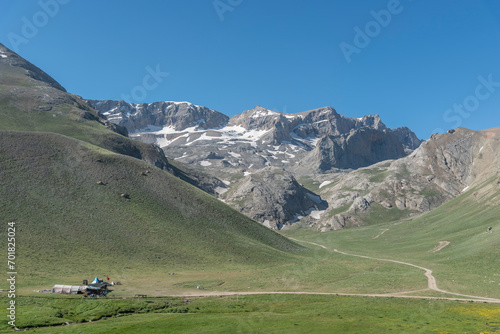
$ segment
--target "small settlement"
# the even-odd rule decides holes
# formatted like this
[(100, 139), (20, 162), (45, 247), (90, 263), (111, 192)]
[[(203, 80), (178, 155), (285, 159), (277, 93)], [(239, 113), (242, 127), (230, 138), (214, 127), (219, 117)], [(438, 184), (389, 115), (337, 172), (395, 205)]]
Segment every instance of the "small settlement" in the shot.
[(96, 276), (95, 279), (89, 285), (87, 280), (83, 280), (83, 285), (62, 285), (58, 284), (54, 285), (52, 289), (52, 293), (71, 294), (83, 294), (84, 297), (102, 297), (113, 291), (108, 289), (108, 286), (114, 285), (114, 283), (108, 283), (98, 279)]

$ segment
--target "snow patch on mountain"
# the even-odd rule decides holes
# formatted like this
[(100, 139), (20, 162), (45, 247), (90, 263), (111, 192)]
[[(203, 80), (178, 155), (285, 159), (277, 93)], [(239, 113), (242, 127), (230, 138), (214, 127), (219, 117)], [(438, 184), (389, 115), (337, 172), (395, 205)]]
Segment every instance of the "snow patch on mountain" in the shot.
[(319, 210), (311, 209), (311, 210), (306, 212), (306, 214), (310, 216), (312, 218), (317, 220), (321, 219), (321, 215), (326, 211), (324, 210)]
[(321, 183), (319, 187), (319, 189), (320, 189), (332, 183), (332, 181), (325, 181)]
[(201, 161), (200, 164), (200, 165), (205, 167), (213, 165), (212, 164), (212, 163), (208, 161), (204, 160), (205, 161)]
[(240, 158), (241, 156), (242, 155), (234, 152), (228, 152), (229, 154), (230, 155), (236, 158)]
[(273, 111), (268, 109), (262, 109), (257, 111), (250, 117), (255, 118), (271, 116), (279, 115), (279, 113)]
[[(150, 125), (145, 128), (131, 134), (131, 137), (138, 137), (142, 135), (149, 134), (158, 136), (157, 139), (157, 144), (161, 146), (162, 148), (170, 145), (176, 140), (180, 138), (187, 138), (188, 146), (198, 141), (210, 141), (214, 140), (220, 142), (220, 144), (233, 145), (235, 141), (248, 143), (256, 146), (258, 141), (269, 131), (267, 130), (247, 130), (241, 126), (227, 126), (220, 129), (213, 129), (209, 130), (203, 129), (199, 129), (198, 126), (190, 127), (180, 131), (176, 130), (173, 126), (169, 126), (160, 128)], [(229, 152), (234, 157), (240, 158), (239, 153)]]

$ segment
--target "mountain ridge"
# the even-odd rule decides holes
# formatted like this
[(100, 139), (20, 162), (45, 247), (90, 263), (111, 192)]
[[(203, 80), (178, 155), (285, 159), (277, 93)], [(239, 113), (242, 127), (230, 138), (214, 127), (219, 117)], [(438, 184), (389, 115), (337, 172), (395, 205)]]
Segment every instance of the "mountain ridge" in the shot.
[(400, 159), (378, 163), (345, 175), (339, 175), (334, 179), (326, 177), (322, 180), (328, 184), (318, 192), (329, 204), (325, 217), (331, 217), (319, 223), (316, 227), (321, 230), (339, 229), (349, 226), (378, 222), (381, 217), (396, 219), (413, 216), (430, 211), (451, 200), (478, 184), (492, 178), (497, 178), (500, 185), (500, 154), (498, 143), (500, 136), (500, 128), (496, 128), (479, 131), (458, 128), (441, 135), (434, 135), (411, 154)]
[[(289, 152), (288, 157), (292, 159), (299, 155), (298, 161), (309, 151), (313, 149), (321, 138), (328, 135), (340, 135), (364, 128), (371, 128), (396, 134), (393, 140), (401, 141), (406, 155), (419, 146), (421, 142), (412, 131), (405, 127), (390, 130), (384, 125), (378, 115), (366, 115), (360, 118), (351, 118), (340, 115), (331, 107), (318, 108), (295, 114), (282, 113), (258, 106), (231, 117), (211, 109), (194, 105), (188, 102), (175, 102), (169, 101), (144, 104), (133, 104), (122, 101), (105, 101), (89, 100), (90, 104), (111, 121), (127, 128), (132, 137), (141, 141), (159, 144), (171, 158), (190, 164), (201, 164), (204, 168), (210, 166), (205, 162), (203, 166), (203, 156), (186, 158), (182, 149), (191, 146), (210, 146), (209, 142), (222, 144), (218, 147), (234, 146), (238, 155), (242, 148), (247, 151), (252, 150), (249, 145), (255, 148), (254, 153), (262, 157), (261, 167), (274, 166), (287, 169), (289, 163), (285, 153), (269, 159), (268, 148), (279, 147), (281, 152)], [(229, 152), (219, 152), (229, 164), (235, 166), (236, 161), (230, 157)], [(243, 167), (252, 165), (256, 166), (255, 161), (244, 161)], [(389, 158), (397, 158), (401, 154), (397, 154)]]
[[(333, 107), (324, 107), (295, 114), (282, 113), (258, 106), (231, 117), (211, 109), (186, 102), (175, 102), (169, 101), (144, 104), (132, 104), (122, 101), (102, 101), (90, 100), (90, 104), (111, 121), (128, 128), (131, 138), (160, 146), (169, 158), (210, 174), (223, 181), (212, 187), (218, 197), (255, 219), (274, 228), (288, 226), (297, 220), (293, 217), (311, 216), (312, 212), (325, 210), (308, 210), (314, 207), (303, 194), (305, 190), (295, 179), (313, 173), (335, 173), (341, 170), (357, 169), (388, 159), (396, 159), (406, 156), (422, 143), (411, 130), (405, 127), (394, 129), (387, 128), (378, 115), (368, 115), (358, 118), (351, 118), (340, 115)], [(271, 167), (278, 171), (282, 169), (290, 173), (292, 178), (285, 182), (283, 178), (261, 177), (254, 178), (248, 186), (248, 175), (267, 175), (263, 171)], [(288, 203), (299, 203), (299, 197), (304, 203), (293, 209)], [(317, 193), (307, 190), (313, 197), (323, 201)], [(267, 191), (269, 182), (275, 186), (272, 192)], [(250, 207), (250, 203), (261, 208), (259, 212)], [(257, 204), (267, 200), (269, 205)], [(246, 188), (246, 196), (240, 192)], [(247, 199), (249, 203), (241, 205)]]

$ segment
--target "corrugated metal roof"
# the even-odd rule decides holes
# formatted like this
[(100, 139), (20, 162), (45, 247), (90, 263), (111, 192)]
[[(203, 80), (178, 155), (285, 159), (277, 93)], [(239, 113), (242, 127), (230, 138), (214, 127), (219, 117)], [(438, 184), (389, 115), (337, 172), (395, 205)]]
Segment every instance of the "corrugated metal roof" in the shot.
[(53, 286), (52, 292), (55, 293), (60, 293), (75, 294), (81, 291), (82, 291), (86, 290), (87, 286), (81, 286), (63, 285), (57, 284)]

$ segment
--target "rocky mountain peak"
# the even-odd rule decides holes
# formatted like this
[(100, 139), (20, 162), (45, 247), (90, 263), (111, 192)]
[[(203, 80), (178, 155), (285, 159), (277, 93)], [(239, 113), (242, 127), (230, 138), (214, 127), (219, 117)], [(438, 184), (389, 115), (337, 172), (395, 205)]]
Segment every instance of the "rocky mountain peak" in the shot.
[(357, 123), (359, 123), (359, 126), (366, 126), (371, 127), (375, 129), (382, 129), (380, 130), (387, 129), (387, 128), (383, 122), (382, 121), (379, 115), (364, 115), (363, 117), (359, 118), (356, 119)]
[[(108, 117), (110, 121), (126, 127), (134, 138), (150, 143), (155, 143), (168, 150), (168, 154), (173, 158), (189, 164), (200, 164), (204, 167), (213, 168), (242, 168), (249, 166), (259, 167), (272, 166), (284, 168), (292, 167), (313, 149), (325, 136), (337, 136), (337, 141), (353, 142), (373, 139), (375, 134), (362, 136), (360, 130), (372, 128), (373, 132), (388, 131), (383, 137), (393, 140), (394, 145), (401, 144), (398, 148), (393, 147), (393, 152), (381, 154), (366, 151), (348, 163), (334, 163), (328, 168), (358, 168), (372, 162), (376, 162), (378, 158), (395, 158), (408, 154), (420, 144), (420, 140), (407, 128), (392, 130), (385, 126), (378, 115), (367, 115), (360, 118), (352, 118), (341, 115), (332, 107), (324, 107), (295, 114), (282, 113), (260, 106), (252, 108), (230, 118), (216, 111), (186, 102), (159, 102), (148, 104), (132, 104), (122, 101), (90, 101), (95, 108)], [(206, 160), (207, 149), (223, 157), (217, 161)], [(329, 154), (322, 152), (323, 157), (316, 156), (314, 161), (323, 166), (319, 161), (330, 158)], [(382, 149), (373, 148), (374, 143), (368, 143), (358, 143), (371, 148), (380, 153)], [(326, 137), (320, 148), (333, 147)], [(366, 158), (360, 166), (356, 164), (362, 156)], [(343, 143), (338, 149), (345, 149)]]
[(250, 130), (258, 128), (266, 130), (272, 129), (276, 123), (280, 121), (282, 116), (279, 112), (268, 109), (260, 106), (256, 106), (255, 108), (248, 110), (243, 111), (241, 114), (232, 117), (229, 122), (229, 125), (234, 126), (240, 126), (248, 130)]
[(95, 100), (89, 100), (93, 107), (107, 117), (111, 121), (126, 127), (130, 133), (159, 131), (167, 128), (171, 131), (183, 131), (190, 128), (195, 129), (202, 129), (219, 128), (227, 124), (229, 117), (206, 107), (200, 106), (187, 102), (179, 102), (167, 101), (137, 104), (120, 101), (107, 100), (103, 101)]

